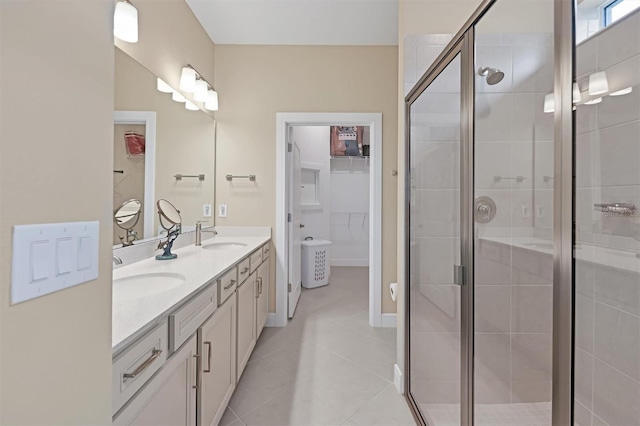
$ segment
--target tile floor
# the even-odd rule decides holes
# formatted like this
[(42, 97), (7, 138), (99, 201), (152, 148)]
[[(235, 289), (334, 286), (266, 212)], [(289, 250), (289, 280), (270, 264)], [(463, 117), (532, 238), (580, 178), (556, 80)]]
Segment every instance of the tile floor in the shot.
[(377, 425), (391, 426), (415, 424), (405, 401), (397, 392), (393, 383), (393, 367), (396, 356), (396, 330), (391, 328), (371, 328), (368, 324), (368, 268), (332, 267), (330, 284), (324, 287), (303, 291), (296, 313), (287, 327), (264, 329), (221, 422), (220, 426), (263, 425)]
[[(479, 426), (547, 426), (551, 425), (551, 402), (542, 402), (540, 403), (487, 404), (477, 404), (475, 408), (475, 424)], [(460, 426), (460, 406), (457, 404), (422, 404), (421, 409), (429, 424), (435, 426)]]

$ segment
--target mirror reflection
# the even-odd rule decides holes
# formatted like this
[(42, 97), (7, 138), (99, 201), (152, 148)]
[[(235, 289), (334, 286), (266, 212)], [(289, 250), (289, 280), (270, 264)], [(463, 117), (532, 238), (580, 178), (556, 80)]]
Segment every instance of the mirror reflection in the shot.
[(619, 22), (640, 8), (640, 0), (578, 0), (576, 12), (576, 42), (579, 43), (591, 37), (601, 31)]
[[(140, 220), (142, 203), (137, 199), (130, 199), (117, 208), (114, 213), (114, 220), (118, 228), (125, 231), (125, 235), (118, 235), (119, 241), (123, 246), (128, 246), (132, 245), (134, 241), (138, 239), (140, 229), (138, 228)], [(120, 234), (119, 230), (114, 228), (114, 233)]]
[[(202, 110), (186, 110), (184, 102), (175, 102), (171, 93), (163, 93), (158, 90), (157, 77), (120, 49), (115, 48), (114, 157), (114, 175), (113, 198), (114, 208), (134, 199), (141, 203), (138, 221), (133, 229), (139, 239), (153, 238), (165, 233), (155, 208), (158, 199), (168, 199), (180, 206), (182, 219), (189, 231), (197, 221), (207, 220), (212, 224), (212, 217), (203, 218), (203, 205), (214, 203), (215, 120)], [(121, 229), (114, 227), (113, 244), (120, 244)]]

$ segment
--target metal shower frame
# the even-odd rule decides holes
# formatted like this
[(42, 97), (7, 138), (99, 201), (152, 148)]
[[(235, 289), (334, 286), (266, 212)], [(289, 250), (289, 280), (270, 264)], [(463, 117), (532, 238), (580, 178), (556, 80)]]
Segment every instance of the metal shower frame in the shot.
[[(573, 403), (574, 295), (573, 287), (574, 267), (573, 250), (574, 240), (574, 212), (575, 200), (573, 184), (574, 168), (574, 117), (572, 99), (572, 86), (575, 74), (575, 33), (574, 28), (575, 0), (554, 0), (554, 91), (555, 95), (554, 136), (553, 314), (552, 426), (564, 426), (573, 424)], [(410, 150), (411, 106), (453, 59), (460, 55), (461, 63), (461, 231), (461, 264), (464, 269), (463, 284), (461, 288), (461, 425), (470, 426), (474, 424), (474, 253), (473, 228), (474, 183), (475, 55), (475, 26), (485, 14), (498, 0), (484, 0), (405, 98), (405, 246), (405, 371), (404, 390), (406, 399), (417, 422), (426, 425), (410, 392), (410, 265), (411, 159)]]

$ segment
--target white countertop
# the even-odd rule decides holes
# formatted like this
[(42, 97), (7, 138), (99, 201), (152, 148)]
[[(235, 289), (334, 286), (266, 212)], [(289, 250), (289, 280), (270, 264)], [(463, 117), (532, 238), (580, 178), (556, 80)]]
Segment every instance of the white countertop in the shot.
[[(619, 249), (603, 246), (582, 243), (575, 246), (574, 251), (574, 255), (577, 260), (587, 262), (637, 273), (640, 273), (640, 258), (636, 257), (636, 252), (628, 250)], [(480, 237), (480, 240), (490, 241), (553, 256), (553, 240), (536, 237)]]
[[(113, 287), (112, 314), (112, 349), (114, 353), (131, 343), (169, 314), (179, 303), (200, 290), (213, 279), (219, 276), (233, 265), (270, 240), (270, 236), (223, 236), (219, 235), (204, 240), (200, 248), (193, 245), (173, 250), (178, 256), (177, 260), (157, 261), (154, 257), (114, 269), (113, 274), (114, 281), (120, 278), (141, 274), (158, 273), (182, 274), (186, 277), (186, 281), (175, 288), (155, 294), (151, 291), (154, 281), (149, 282), (150, 294), (143, 297), (133, 296), (125, 283), (115, 283)], [(226, 250), (207, 250), (202, 247), (213, 242), (234, 242), (246, 244), (245, 247)], [(140, 294), (140, 287), (136, 286), (135, 294)], [(211, 235), (205, 233), (203, 237)]]

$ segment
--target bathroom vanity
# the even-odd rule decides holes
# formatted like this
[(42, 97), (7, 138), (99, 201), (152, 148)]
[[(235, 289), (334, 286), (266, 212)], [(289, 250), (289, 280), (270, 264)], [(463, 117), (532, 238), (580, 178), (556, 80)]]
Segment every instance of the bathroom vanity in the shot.
[(113, 424), (121, 425), (156, 424), (189, 425), (216, 425), (221, 418), (267, 320), (268, 312), (269, 262), (270, 240), (269, 230), (265, 228), (266, 232), (237, 234), (245, 236), (217, 236), (203, 240), (201, 246), (190, 245), (173, 250), (178, 259), (160, 262), (150, 258), (115, 269), (113, 291), (113, 328), (112, 332), (113, 362), (112, 376)]

